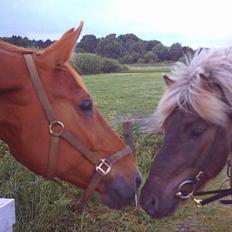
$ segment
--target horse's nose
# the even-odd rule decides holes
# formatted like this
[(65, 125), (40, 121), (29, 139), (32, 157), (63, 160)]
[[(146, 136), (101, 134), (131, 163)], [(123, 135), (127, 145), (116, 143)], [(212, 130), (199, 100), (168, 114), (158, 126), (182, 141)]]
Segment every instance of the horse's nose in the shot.
[(142, 181), (141, 174), (138, 170), (137, 172), (135, 181), (136, 183), (136, 187), (139, 188), (141, 184)]
[(136, 177), (132, 180), (122, 176), (119, 176), (112, 181), (107, 183), (106, 188), (107, 192), (111, 199), (110, 201), (112, 201), (109, 203), (117, 204), (122, 206), (130, 204), (134, 199), (134, 197), (136, 193), (136, 186), (135, 179)]
[(158, 209), (158, 201), (155, 195), (150, 195), (142, 199), (140, 199), (140, 203), (142, 207), (148, 214), (153, 215), (155, 214)]

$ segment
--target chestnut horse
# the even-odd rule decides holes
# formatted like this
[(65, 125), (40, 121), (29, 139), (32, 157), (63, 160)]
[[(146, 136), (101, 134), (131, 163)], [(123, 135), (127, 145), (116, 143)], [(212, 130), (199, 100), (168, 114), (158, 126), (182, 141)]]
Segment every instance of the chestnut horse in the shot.
[(95, 188), (100, 194), (104, 203), (113, 208), (120, 208), (128, 204), (134, 199), (137, 188), (140, 182), (140, 177), (136, 167), (135, 160), (130, 150), (119, 137), (112, 130), (97, 110), (95, 105), (79, 74), (74, 71), (69, 62), (74, 47), (82, 29), (82, 22), (77, 29), (68, 30), (61, 38), (46, 49), (36, 51), (17, 47), (4, 42), (0, 42), (0, 110), (0, 139), (7, 143), (15, 159), (34, 172), (48, 179), (67, 181), (76, 186), (88, 190), (82, 199), (84, 203)]
[(150, 172), (145, 184), (142, 188), (140, 202), (144, 210), (153, 217), (160, 217), (167, 216), (174, 212), (180, 200), (189, 197), (191, 192), (196, 192), (199, 188), (203, 187), (206, 182), (217, 175), (225, 165), (231, 151), (232, 133), (232, 49), (207, 49), (196, 52), (192, 59), (188, 59), (186, 64), (182, 63), (178, 63), (173, 67), (170, 77), (164, 77), (167, 88), (160, 102), (156, 111), (149, 121), (147, 129), (151, 131), (157, 131), (161, 129), (164, 131), (164, 140), (159, 154), (155, 157), (151, 167)]

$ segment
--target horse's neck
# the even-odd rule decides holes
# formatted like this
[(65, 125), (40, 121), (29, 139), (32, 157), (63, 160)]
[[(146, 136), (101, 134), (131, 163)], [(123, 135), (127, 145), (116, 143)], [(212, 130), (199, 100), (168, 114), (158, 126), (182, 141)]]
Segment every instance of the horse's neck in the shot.
[(25, 76), (26, 71), (25, 62), (24, 62), (22, 54), (13, 52), (5, 51), (0, 50), (0, 91), (2, 91), (22, 86), (22, 76)]
[(19, 47), (3, 41), (0, 41), (0, 52), (8, 52), (21, 53), (25, 53), (32, 52), (32, 50), (30, 49)]
[(8, 140), (7, 137), (9, 137), (9, 133), (13, 134), (14, 129), (12, 128), (17, 128), (17, 121), (15, 111), (18, 107), (18, 103), (20, 100), (20, 94), (17, 94), (24, 84), (22, 79), (25, 74), (25, 70), (21, 67), (25, 67), (22, 64), (23, 62), (21, 54), (7, 51), (2, 51), (0, 48), (0, 139), (4, 140)]

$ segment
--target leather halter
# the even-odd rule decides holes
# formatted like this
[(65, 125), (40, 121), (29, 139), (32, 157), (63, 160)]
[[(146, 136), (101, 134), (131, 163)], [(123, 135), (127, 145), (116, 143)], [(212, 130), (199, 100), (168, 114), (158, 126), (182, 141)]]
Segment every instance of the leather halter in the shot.
[[(48, 131), (51, 136), (49, 149), (48, 156), (48, 164), (46, 178), (50, 180), (53, 180), (59, 184), (64, 188), (64, 187), (60, 181), (55, 175), (56, 171), (56, 166), (57, 160), (56, 156), (58, 151), (59, 145), (59, 140), (62, 139), (68, 143), (84, 156), (87, 160), (95, 166), (95, 171), (89, 185), (88, 186), (77, 203), (77, 208), (82, 209), (102, 178), (110, 173), (112, 165), (119, 160), (132, 153), (130, 147), (126, 146), (121, 150), (117, 152), (106, 158), (99, 160), (95, 153), (93, 152), (75, 136), (72, 132), (65, 128), (64, 123), (58, 119), (50, 103), (39, 76), (35, 63), (33, 59), (32, 52), (28, 54), (24, 54), (24, 58), (28, 69), (33, 86), (43, 110), (45, 114), (48, 121)], [(69, 196), (70, 194), (73, 199), (73, 196), (67, 189), (64, 189)]]

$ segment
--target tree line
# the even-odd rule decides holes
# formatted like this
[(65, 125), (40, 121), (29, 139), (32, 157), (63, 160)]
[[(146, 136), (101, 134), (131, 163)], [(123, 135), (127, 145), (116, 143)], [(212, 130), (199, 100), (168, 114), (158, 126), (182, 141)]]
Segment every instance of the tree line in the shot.
[(183, 46), (179, 43), (173, 43), (170, 47), (163, 45), (160, 41), (156, 40), (152, 40), (146, 41), (139, 38), (133, 34), (127, 34), (116, 36), (116, 34), (111, 34), (102, 38), (98, 38), (94, 35), (87, 35), (83, 36), (81, 40), (78, 44), (76, 50), (80, 52), (93, 53), (102, 56), (110, 58), (116, 59), (122, 63), (154, 63), (168, 61), (172, 62), (177, 61), (185, 54), (194, 53), (193, 49), (187, 46)]
[[(182, 58), (184, 54), (194, 53), (193, 49), (187, 46), (183, 46), (179, 43), (174, 43), (170, 46), (166, 46), (157, 40), (150, 40), (146, 41), (139, 38), (133, 34), (127, 34), (116, 36), (116, 34), (110, 34), (105, 37), (98, 38), (94, 35), (90, 34), (88, 35), (84, 35), (81, 40), (77, 45), (76, 50), (78, 52), (87, 53), (91, 53), (99, 55), (104, 57), (111, 58), (118, 60), (120, 63), (124, 63), (128, 64), (133, 63), (146, 63), (169, 62), (173, 62), (177, 61)], [(22, 37), (13, 35), (15, 36), (10, 37), (6, 37), (0, 38), (2, 40), (14, 44), (18, 46), (38, 48), (40, 49), (49, 46), (53, 41), (49, 40), (49, 39), (45, 41), (41, 40), (31, 40), (26, 37)]]
[(47, 47), (53, 43), (53, 41), (49, 39), (45, 40), (46, 41), (40, 40), (36, 40), (34, 39), (30, 40), (29, 38), (25, 37), (23, 37), (14, 35), (10, 37), (0, 37), (0, 40), (13, 44), (17, 46), (25, 47), (29, 48), (42, 49)]

